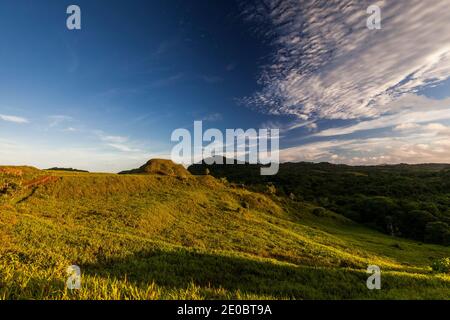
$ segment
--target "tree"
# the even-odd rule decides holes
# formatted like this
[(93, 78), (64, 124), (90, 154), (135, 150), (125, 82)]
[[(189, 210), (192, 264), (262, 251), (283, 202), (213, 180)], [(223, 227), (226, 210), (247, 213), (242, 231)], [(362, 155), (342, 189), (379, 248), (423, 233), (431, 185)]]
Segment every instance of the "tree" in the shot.
[(446, 223), (442, 222), (431, 222), (426, 224), (425, 231), (425, 241), (427, 242), (440, 244), (449, 245), (450, 243), (450, 229), (448, 225)]
[(402, 215), (402, 221), (401, 226), (403, 234), (414, 239), (422, 241), (424, 240), (425, 232), (425, 228), (428, 223), (433, 222), (437, 220), (433, 215), (426, 211), (420, 210), (414, 210), (410, 212)]

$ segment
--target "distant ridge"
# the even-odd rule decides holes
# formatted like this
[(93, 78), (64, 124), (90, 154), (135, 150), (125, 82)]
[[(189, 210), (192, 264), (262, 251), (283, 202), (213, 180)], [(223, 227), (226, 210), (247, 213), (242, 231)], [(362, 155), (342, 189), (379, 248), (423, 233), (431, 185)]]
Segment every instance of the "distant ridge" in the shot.
[[(344, 170), (364, 169), (395, 170), (404, 169), (413, 170), (415, 169), (429, 171), (433, 171), (450, 170), (450, 163), (432, 163), (410, 164), (405, 163), (393, 164), (360, 165), (337, 164), (326, 162), (302, 162), (280, 162), (280, 170), (288, 171), (300, 169), (303, 170), (312, 170), (316, 169), (325, 170), (333, 170), (337, 168)], [(228, 173), (234, 173), (239, 172), (247, 174), (252, 173), (257, 173), (260, 168), (266, 166), (262, 164), (252, 164), (224, 157), (217, 156), (215, 157), (207, 158), (188, 167), (188, 170), (193, 174), (203, 174), (206, 168), (218, 171), (223, 174)], [(218, 161), (221, 157), (222, 164), (217, 164)], [(213, 160), (217, 161), (213, 164), (206, 164), (214, 161)]]
[(145, 164), (139, 168), (125, 171), (119, 172), (119, 174), (146, 174), (165, 175), (170, 176), (185, 177), (191, 175), (189, 171), (179, 164), (176, 164), (170, 160), (162, 159), (151, 159)]
[(63, 171), (76, 172), (89, 173), (89, 171), (77, 169), (71, 168), (62, 168), (54, 167), (52, 168), (47, 169), (45, 170), (52, 171)]

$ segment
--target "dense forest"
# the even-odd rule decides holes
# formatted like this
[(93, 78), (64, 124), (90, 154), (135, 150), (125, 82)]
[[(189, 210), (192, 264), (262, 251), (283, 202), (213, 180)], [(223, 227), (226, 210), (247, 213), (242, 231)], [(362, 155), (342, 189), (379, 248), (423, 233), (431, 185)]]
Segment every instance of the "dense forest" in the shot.
[[(388, 234), (431, 243), (450, 245), (450, 165), (442, 164), (359, 166), (336, 165), (328, 163), (282, 163), (279, 172), (276, 176), (263, 176), (259, 174), (260, 165), (239, 164), (233, 165), (207, 165), (203, 163), (194, 165), (188, 169), (195, 174), (210, 174), (216, 177), (226, 178), (231, 182), (243, 184), (258, 191), (268, 191), (300, 201), (310, 202), (343, 215), (357, 222), (364, 224)], [(322, 213), (317, 209), (317, 216)]]

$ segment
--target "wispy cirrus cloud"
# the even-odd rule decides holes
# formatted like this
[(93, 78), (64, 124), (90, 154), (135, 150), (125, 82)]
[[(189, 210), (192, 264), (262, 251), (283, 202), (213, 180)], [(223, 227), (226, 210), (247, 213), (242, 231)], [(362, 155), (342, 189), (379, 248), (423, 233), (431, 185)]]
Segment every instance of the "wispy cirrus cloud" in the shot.
[[(407, 96), (405, 99), (401, 99), (397, 102), (403, 101), (403, 107), (397, 110), (391, 103), (392, 112), (375, 118), (359, 122), (353, 125), (323, 130), (315, 135), (323, 137), (343, 135), (347, 135), (362, 131), (377, 129), (382, 129), (401, 126), (411, 126), (414, 124), (418, 124), (436, 121), (449, 120), (450, 118), (450, 99), (442, 100), (441, 101), (422, 97), (419, 99), (414, 99), (408, 103)], [(412, 126), (408, 129), (413, 129)]]
[(356, 165), (376, 165), (390, 163), (440, 163), (446, 160), (450, 159), (450, 127), (439, 124), (430, 124), (422, 127), (420, 133), (411, 135), (388, 137), (379, 137), (360, 139), (334, 139), (326, 141), (314, 142), (295, 147), (287, 148), (280, 151), (280, 161), (305, 161), (316, 162), (325, 161), (335, 163), (344, 163)]
[(275, 114), (292, 114), (305, 119), (315, 118), (336, 119), (355, 119), (378, 116), (388, 111), (388, 104), (405, 93), (416, 92), (419, 88), (447, 79), (450, 74), (450, 2), (437, 0), (377, 1), (382, 10), (382, 29), (374, 31), (366, 27), (367, 14), (366, 9), (374, 1), (332, 0), (323, 1), (319, 0), (264, 0), (246, 8), (246, 18), (262, 23), (261, 33), (270, 40), (273, 47), (272, 62), (264, 66), (259, 81), (263, 89), (243, 101), (264, 111)]
[(107, 145), (113, 148), (123, 152), (141, 152), (141, 150), (133, 148), (130, 147), (124, 144), (110, 143), (107, 144)]
[(102, 141), (108, 142), (111, 143), (126, 143), (128, 140), (128, 138), (123, 136), (111, 135), (106, 135), (101, 131), (96, 131), (96, 132)]
[(143, 151), (138, 148), (134, 148), (133, 146), (134, 144), (128, 137), (116, 135), (108, 135), (104, 133), (105, 132), (99, 130), (95, 130), (94, 132), (105, 145), (121, 152), (130, 153), (138, 153)]
[[(285, 160), (327, 161), (360, 164), (394, 162), (450, 162), (450, 151), (444, 137), (447, 132), (445, 122), (450, 119), (450, 99), (439, 100), (425, 97), (418, 94), (424, 88), (436, 85), (450, 78), (450, 2), (435, 0), (384, 1), (322, 0), (262, 0), (243, 4), (245, 19), (256, 23), (255, 29), (272, 48), (271, 60), (262, 67), (258, 82), (260, 90), (240, 101), (263, 112), (276, 115), (293, 115), (298, 119), (291, 124), (282, 126), (286, 135), (292, 130), (303, 127), (309, 129), (300, 131), (304, 136), (301, 140), (302, 145), (282, 150)], [(366, 9), (375, 3), (381, 8), (382, 30), (369, 30), (366, 25), (368, 15)]]
[(50, 115), (52, 116), (48, 116), (49, 125), (50, 127), (54, 127), (59, 125), (65, 122), (72, 122), (73, 120), (73, 118), (69, 116), (65, 115)]
[(12, 115), (8, 115), (0, 114), (0, 120), (7, 121), (5, 122), (10, 122), (20, 124), (24, 124), (29, 123), (29, 120), (25, 118), (17, 116)]
[[(309, 141), (302, 145), (281, 150), (281, 156), (284, 161), (325, 161), (360, 165), (392, 163), (401, 163), (450, 162), (450, 126), (444, 123), (450, 123), (450, 99), (439, 100), (411, 95), (398, 100), (398, 104), (391, 104), (393, 112), (373, 119), (363, 120), (353, 125), (331, 128), (312, 134), (309, 138), (323, 140), (313, 142)], [(364, 137), (357, 137), (362, 133)]]

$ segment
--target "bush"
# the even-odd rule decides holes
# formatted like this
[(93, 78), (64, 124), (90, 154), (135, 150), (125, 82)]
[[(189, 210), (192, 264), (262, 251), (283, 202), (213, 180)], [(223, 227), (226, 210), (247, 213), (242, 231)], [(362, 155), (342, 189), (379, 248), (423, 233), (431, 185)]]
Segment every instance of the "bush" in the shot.
[(266, 189), (266, 193), (271, 195), (275, 195), (277, 192), (277, 191), (276, 187), (272, 184), (267, 184)]
[(323, 208), (319, 207), (316, 208), (312, 211), (313, 215), (317, 216), (318, 217), (324, 217), (328, 216), (327, 210)]
[(434, 271), (440, 273), (450, 273), (450, 258), (448, 257), (446, 258), (444, 258), (434, 261), (431, 266), (433, 270)]
[(12, 195), (21, 189), (21, 183), (19, 182), (12, 181), (6, 180), (8, 181), (2, 181), (0, 184), (0, 195)]

